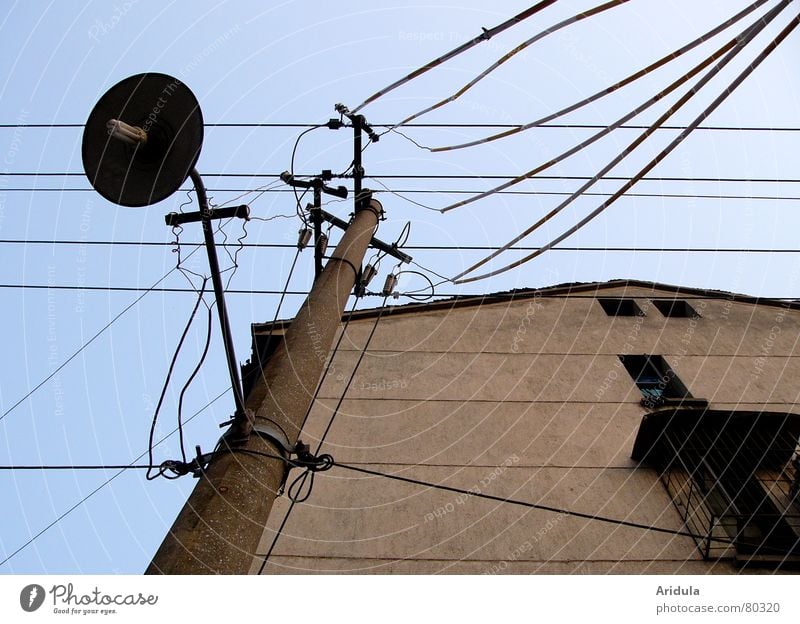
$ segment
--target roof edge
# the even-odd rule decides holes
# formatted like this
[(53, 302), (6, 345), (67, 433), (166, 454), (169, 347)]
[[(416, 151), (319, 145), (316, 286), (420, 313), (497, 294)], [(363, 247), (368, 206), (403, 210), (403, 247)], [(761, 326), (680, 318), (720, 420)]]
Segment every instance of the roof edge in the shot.
[[(566, 283), (540, 288), (527, 288), (504, 291), (478, 296), (471, 295), (459, 296), (428, 302), (414, 302), (402, 305), (386, 307), (383, 312), (384, 316), (476, 306), (541, 297), (552, 297), (591, 292), (598, 293), (602, 290), (624, 287), (646, 288), (663, 290), (678, 295), (690, 295), (700, 298), (723, 299), (743, 303), (791, 309), (800, 309), (800, 301), (792, 300), (763, 298), (717, 290), (711, 290), (638, 280), (618, 279), (601, 282), (586, 282)], [(342, 315), (343, 322), (348, 316), (352, 320), (374, 318), (382, 308), (367, 308)], [(256, 332), (260, 328), (269, 328), (273, 326), (273, 322), (251, 323), (252, 332)], [(291, 324), (291, 319), (284, 319), (274, 322), (274, 328), (283, 328)]]

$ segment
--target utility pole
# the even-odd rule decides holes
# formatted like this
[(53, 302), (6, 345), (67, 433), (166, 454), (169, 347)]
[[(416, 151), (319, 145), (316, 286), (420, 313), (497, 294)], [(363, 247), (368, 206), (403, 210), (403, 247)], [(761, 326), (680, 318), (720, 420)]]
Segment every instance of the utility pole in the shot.
[[(351, 292), (362, 276), (360, 267), (369, 244), (408, 263), (410, 257), (372, 236), (383, 214), (382, 205), (362, 186), (361, 135), (365, 131), (373, 142), (380, 138), (362, 117), (337, 104), (337, 111), (351, 120), (354, 131), (353, 175), (356, 207), (349, 225), (322, 210), (321, 193), (347, 198), (347, 187), (332, 188), (323, 183), (333, 176), (328, 170), (310, 182), (297, 180), (287, 172), (280, 177), (290, 185), (314, 189), (314, 202), (310, 209), (315, 232), (315, 283), (283, 340), (261, 368), (261, 377), (245, 399), (242, 393), (213, 235), (212, 220), (227, 217), (248, 218), (248, 206), (216, 209), (210, 206), (202, 180), (195, 167), (203, 140), (203, 118), (195, 95), (180, 81), (166, 74), (146, 73), (129, 77), (113, 86), (98, 101), (85, 124), (82, 147), (83, 168), (92, 186), (105, 198), (120, 205), (135, 207), (152, 205), (174, 194), (188, 177), (193, 181), (200, 205), (198, 213), (170, 213), (164, 218), (169, 226), (202, 221), (235, 405), (231, 426), (212, 453), (204, 456), (197, 446), (197, 458), (190, 463), (169, 461), (161, 465), (179, 475), (192, 471), (200, 479), (146, 572), (151, 574), (248, 573), (276, 496), (286, 479), (291, 454), (295, 454), (311, 468), (314, 460), (298, 447), (298, 439)], [(322, 219), (346, 231), (326, 266), (322, 269), (323, 241)], [(335, 130), (346, 124), (333, 118), (327, 126)]]
[(228, 443), (224, 442), (207, 467), (146, 572), (150, 574), (201, 574), (205, 573), (244, 574), (248, 572), (275, 498), (284, 478), (285, 462), (250, 453), (254, 452), (280, 456), (283, 452), (275, 438), (291, 448), (296, 444), (302, 423), (319, 381), (349, 296), (358, 277), (357, 273), (382, 212), (381, 204), (368, 196), (358, 199), (353, 219), (286, 334), (284, 341), (263, 366), (261, 378), (244, 402), (248, 421), (233, 423), (233, 435), (225, 436), (234, 452), (227, 451)]
[[(308, 181), (297, 179), (287, 170), (279, 176), (284, 183), (297, 188), (313, 189), (313, 203), (306, 206), (312, 220), (314, 239), (315, 279), (319, 277), (323, 269), (323, 256), (327, 246), (327, 236), (322, 233), (322, 193), (345, 199), (348, 195), (348, 190), (345, 186), (332, 187), (324, 184), (333, 178), (331, 170), (324, 170), (321, 174)], [(356, 196), (360, 195), (358, 190)]]

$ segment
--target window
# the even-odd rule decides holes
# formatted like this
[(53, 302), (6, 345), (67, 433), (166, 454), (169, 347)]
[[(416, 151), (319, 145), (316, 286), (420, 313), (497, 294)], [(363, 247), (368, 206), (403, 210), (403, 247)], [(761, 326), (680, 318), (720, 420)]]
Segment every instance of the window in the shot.
[(644, 316), (644, 313), (633, 299), (613, 299), (605, 298), (603, 299), (598, 299), (598, 301), (608, 316)]
[(692, 410), (665, 410), (647, 415), (641, 423), (634, 447), (633, 458), (649, 463), (659, 470), (661, 478), (688, 532), (692, 534), (701, 553), (707, 559), (733, 558), (737, 564), (776, 567), (797, 567), (800, 563), (800, 511), (798, 439), (800, 435), (800, 417), (794, 414)]
[(674, 400), (692, 399), (691, 395), (683, 384), (661, 355), (620, 355), (619, 358), (643, 395), (642, 404), (648, 407), (656, 407)]
[(268, 362), (276, 350), (284, 341), (287, 328), (279, 323), (273, 326), (268, 325), (260, 326), (259, 330), (255, 324), (252, 328), (253, 356), (241, 368), (243, 392), (244, 397), (247, 398), (254, 386), (261, 376), (264, 365)]
[(699, 315), (689, 303), (683, 300), (653, 300), (653, 304), (665, 317), (676, 318), (699, 318)]

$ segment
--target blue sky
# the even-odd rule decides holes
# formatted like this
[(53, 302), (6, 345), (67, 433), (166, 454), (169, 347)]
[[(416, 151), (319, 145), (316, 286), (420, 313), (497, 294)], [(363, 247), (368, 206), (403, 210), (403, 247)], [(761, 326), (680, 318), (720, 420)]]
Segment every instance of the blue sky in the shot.
[[(155, 70), (177, 76), (197, 94), (207, 123), (319, 123), (335, 116), (334, 103), (355, 106), (381, 87), (528, 6), (525, 1), (436, 3), (310, 2), (14, 2), (0, 18), (0, 124), (82, 124), (98, 98), (113, 84), (132, 74)], [(1, 284), (149, 287), (175, 266), (176, 257), (166, 245), (91, 245), (91, 241), (166, 242), (173, 238), (162, 217), (187, 200), (183, 192), (146, 209), (120, 208), (101, 199), (82, 176), (45, 175), (81, 172), (81, 128), (2, 127), (0, 133), (2, 172), (0, 179)], [(665, 180), (645, 180), (569, 240), (564, 246), (797, 249), (799, 185), (796, 162), (798, 130), (697, 130), (649, 175)], [(149, 293), (41, 388), (3, 417), (0, 464), (127, 464), (146, 450), (149, 422), (174, 348), (194, 301), (191, 293)], [(482, 256), (458, 247), (502, 244), (553, 207), (580, 183), (574, 179), (529, 180), (512, 189), (537, 193), (496, 195), (443, 215), (437, 210), (463, 197), (446, 190), (487, 190), (492, 179), (418, 179), (413, 175), (518, 175), (590, 136), (586, 128), (541, 128), (471, 149), (433, 154), (392, 133), (363, 152), (367, 175), (413, 176), (380, 180), (392, 190), (428, 206), (428, 210), (389, 193), (381, 195), (388, 217), (378, 236), (391, 242), (411, 222), (410, 246), (445, 245), (452, 249), (412, 251), (421, 266), (454, 276)], [(750, 3), (739, 1), (635, 0), (554, 34), (514, 57), (457, 101), (417, 121), (431, 123), (526, 123), (594, 93), (706, 32)], [(122, 474), (0, 566), (3, 573), (138, 573), (144, 569), (194, 483), (191, 479), (146, 482), (140, 470)], [(513, 288), (626, 277), (772, 297), (800, 296), (798, 254), (554, 251), (499, 277), (462, 286), (443, 284), (438, 293), (484, 293)], [(0, 401), (4, 413), (138, 296), (136, 292), (3, 288), (3, 365)], [(372, 123), (394, 123), (454, 91), (513, 47), (548, 26), (600, 3), (596, 0), (560, 0), (535, 17), (376, 101), (362, 111)], [(272, 181), (251, 176), (286, 171), (299, 128), (208, 128), (198, 166), (216, 204)], [(116, 472), (2, 472), (0, 490), (5, 510), (0, 537), (0, 560), (5, 559)], [(702, 125), (719, 127), (800, 128), (800, 82), (796, 70), (800, 37), (794, 32)], [(753, 17), (641, 80), (560, 120), (569, 124), (607, 125), (660, 90), (752, 21)], [(352, 158), (351, 132), (322, 129), (308, 134), (297, 147), (296, 172), (344, 171)], [(244, 249), (231, 289), (280, 290), (294, 255), (290, 249)], [(795, 14), (791, 5), (668, 124), (689, 124)], [(637, 130), (620, 129), (546, 172), (550, 176), (591, 176), (635, 137)], [(273, 318), (276, 296), (232, 294), (228, 297), (238, 358), (249, 356), (249, 323)], [(227, 375), (216, 325), (212, 350), (187, 399), (185, 415), (193, 414), (225, 390)], [(610, 194), (678, 134), (662, 129), (591, 190)], [(186, 442), (211, 448), (232, 408), (228, 393), (187, 424)], [(594, 209), (605, 197), (587, 194), (523, 243), (532, 247), (544, 244)], [(299, 221), (292, 217), (248, 223), (246, 243), (294, 243)], [(416, 127), (402, 132), (426, 146), (459, 143), (481, 136), (487, 129)], [(257, 217), (294, 214), (292, 195), (282, 192), (243, 196)], [(203, 322), (193, 328), (176, 370), (176, 380), (186, 379), (203, 347)], [(305, 252), (293, 277), (291, 290), (309, 289), (313, 258)], [(163, 409), (159, 437), (174, 430), (177, 392), (169, 393)], [(686, 88), (631, 121), (648, 125)], [(156, 460), (178, 457), (176, 435), (157, 448)], [(303, 297), (289, 296), (279, 316), (290, 318)], [(175, 271), (160, 285), (184, 289), (188, 282)], [(202, 249), (186, 263), (193, 271), (207, 270)], [(241, 223), (229, 223), (224, 230), (232, 242), (242, 235)], [(200, 241), (200, 228), (189, 225), (181, 240)], [(346, 217), (350, 205), (332, 202), (327, 209)], [(421, 280), (401, 279), (401, 291), (421, 287)], [(21, 244), (25, 240), (73, 241), (77, 244)], [(242, 178), (215, 178), (214, 173), (242, 173)], [(377, 282), (392, 268), (385, 261)], [(753, 15), (775, 6), (772, 0)]]

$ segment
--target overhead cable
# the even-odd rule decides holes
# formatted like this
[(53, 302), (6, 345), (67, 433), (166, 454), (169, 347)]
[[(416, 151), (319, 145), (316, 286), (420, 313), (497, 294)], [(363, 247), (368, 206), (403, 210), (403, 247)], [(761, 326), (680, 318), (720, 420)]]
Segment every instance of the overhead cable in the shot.
[[(490, 261), (509, 247), (522, 240), (547, 222), (578, 198), (585, 195), (587, 190), (631, 154), (662, 124), (678, 111), (722, 70), (728, 63), (732, 61), (761, 30), (785, 7), (789, 0), (784, 0), (783, 6), (778, 5), (762, 19), (749, 27), (735, 39), (735, 46), (703, 76), (675, 103), (668, 108), (652, 125), (621, 151), (594, 175), (562, 202), (495, 252), (454, 277), (457, 280)], [(669, 145), (673, 147), (678, 145), (682, 139), (689, 134), (690, 130), (686, 130)], [(728, 94), (731, 90), (725, 90), (722, 94)]]
[(481, 34), (417, 69), (386, 87), (376, 92), (352, 110), (353, 114), (380, 97), (405, 84), (432, 69), (455, 57), (479, 44), (527, 19), (555, 2), (555, 0), (543, 0), (513, 17), (490, 29), (484, 28)]
[[(333, 466), (354, 472), (389, 479), (406, 483), (482, 499), (490, 500), (506, 504), (555, 513), (567, 516), (580, 518), (592, 521), (645, 530), (651, 532), (696, 538), (697, 535), (687, 531), (656, 526), (566, 509), (505, 497), (445, 485), (378, 471), (334, 461)], [(708, 537), (709, 539), (723, 543), (732, 543), (733, 539), (727, 538)]]
[(758, 0), (735, 15), (711, 30), (678, 49), (664, 56), (642, 69), (582, 100), (536, 120), (488, 137), (450, 146), (435, 147), (419, 146), (432, 152), (441, 152), (461, 149), (487, 143), (519, 133), (532, 128), (543, 126), (549, 122), (575, 111), (596, 101), (628, 85), (669, 63), (707, 41), (728, 28), (765, 3), (768, 0)]
[[(407, 174), (381, 174), (365, 175), (363, 179), (444, 180), (488, 180), (499, 179), (504, 180), (515, 179), (518, 174), (433, 174), (409, 173)], [(781, 183), (800, 183), (800, 178), (725, 177), (671, 176), (654, 176), (642, 178), (646, 181), (669, 182)], [(84, 177), (84, 173), (62, 172), (0, 172), (0, 176), (55, 177)], [(229, 178), (264, 178), (273, 177), (278, 178), (281, 174), (247, 172), (240, 173), (203, 173), (204, 178), (212, 177)], [(278, 192), (290, 193), (291, 189), (275, 189), (278, 183), (273, 183), (252, 189), (235, 188), (231, 189), (214, 188), (212, 192), (243, 192), (247, 193)], [(538, 175), (536, 180), (586, 180), (592, 176), (556, 174), (557, 175)], [(295, 215), (276, 214), (271, 217), (259, 217), (251, 215), (249, 219), (263, 221), (278, 218), (291, 218)], [(629, 176), (607, 176), (605, 180), (627, 180)], [(658, 130), (668, 129), (685, 130), (686, 126), (672, 127), (662, 125)], [(652, 127), (648, 125), (626, 127), (633, 129), (644, 130)], [(240, 196), (224, 202), (221, 206), (231, 203), (244, 196)], [(295, 177), (313, 177), (307, 174), (299, 174)], [(40, 190), (34, 188), (21, 189), (27, 191)], [(75, 188), (74, 190), (93, 190), (88, 188)], [(50, 188), (54, 191), (71, 189)], [(608, 126), (593, 126), (593, 128), (604, 128)], [(698, 132), (702, 127), (697, 127), (694, 132)], [(182, 189), (187, 192), (194, 189)], [(10, 191), (8, 187), (2, 191)]]
[[(56, 525), (96, 494), (129, 469), (133, 468), (142, 469), (148, 469), (153, 466), (141, 466), (136, 464), (149, 453), (145, 450), (127, 465), (123, 466), (114, 474), (58, 516), (12, 552), (0, 562), (0, 566), (6, 563), (26, 548), (50, 529)], [(231, 390), (229, 386), (189, 417), (185, 422), (188, 423), (207, 409)], [(154, 447), (161, 444), (179, 430), (175, 428), (155, 443)], [(30, 469), (49, 469), (43, 466)]]
[[(325, 429), (318, 442), (314, 455), (318, 455), (331, 429), (335, 419), (372, 340), (386, 306), (388, 297), (384, 297), (382, 304), (376, 316), (375, 320), (353, 368)], [(318, 396), (319, 392), (331, 366), (353, 314), (357, 301), (356, 299), (332, 354), (329, 359), (322, 378), (319, 383), (300, 428), (302, 430)], [(278, 541), (296, 503), (297, 499), (292, 499), (289, 507), (274, 537), (268, 550), (264, 556), (257, 574), (261, 575)], [(308, 476), (307, 472), (300, 476), (303, 480)], [(304, 487), (302, 482), (300, 488)]]
[[(4, 418), (49, 381), (101, 335), (138, 303), (149, 293), (157, 290), (157, 286), (165, 280), (178, 268), (174, 267), (168, 271), (148, 288), (137, 288), (136, 291), (142, 291), (142, 294), (124, 308), (105, 325), (83, 344), (65, 360), (22, 397), (0, 415), (0, 421)], [(187, 259), (199, 249), (198, 246), (187, 255)], [(20, 286), (9, 286), (15, 288)]]
[[(645, 193), (628, 194), (629, 197), (668, 199), (710, 199), (798, 201), (800, 196), (788, 195), (729, 194), (723, 193), (712, 194), (706, 193)], [(473, 195), (482, 191), (458, 189), (392, 189), (378, 180), (376, 181), (384, 189), (374, 189), (372, 194), (388, 194), (393, 195), (404, 201), (420, 208), (435, 212), (442, 212), (442, 209), (433, 207), (405, 196), (410, 194), (427, 195)], [(491, 195), (524, 196), (570, 196), (573, 192), (565, 191), (531, 190), (521, 191), (492, 190)], [(16, 189), (3, 189), (7, 191), (30, 192), (46, 191), (61, 192), (95, 192), (91, 189), (82, 189), (74, 188), (62, 189), (40, 188)], [(264, 220), (268, 221), (277, 218), (296, 218), (297, 214), (287, 215), (280, 214), (273, 217), (262, 219), (250, 216), (250, 220)], [(611, 192), (587, 192), (585, 196), (611, 196)], [(208, 189), (212, 192), (238, 192), (245, 189)], [(269, 192), (282, 193), (290, 193), (288, 189), (276, 189)], [(603, 181), (609, 181), (616, 178), (603, 177)], [(229, 243), (220, 243), (221, 247), (229, 247)], [(240, 247), (239, 242), (233, 246)], [(229, 268), (222, 272), (228, 272)]]
[[(208, 278), (205, 278), (198, 293), (196, 301), (180, 337), (167, 371), (160, 395), (152, 417), (148, 441), (148, 465), (153, 465), (153, 451), (155, 432), (161, 407), (162, 407), (176, 363), (185, 340), (188, 334), (204, 296)], [(186, 460), (183, 444), (183, 426), (179, 410), (178, 424), (181, 452), (185, 463)], [(149, 469), (146, 474), (146, 480), (152, 480), (161, 475), (160, 471), (153, 475)], [(190, 377), (189, 382), (193, 379), (197, 371), (196, 369)], [(208, 343), (203, 354), (203, 361), (208, 348)], [(208, 306), (209, 317), (212, 309)], [(181, 404), (183, 399), (183, 389), (181, 395)]]
[[(734, 253), (799, 253), (800, 249), (792, 248), (752, 248), (688, 247), (653, 247), (631, 246), (557, 246), (550, 251), (587, 252), (659, 252)], [(6, 239), (0, 240), (0, 244), (49, 245), (141, 246), (149, 246), (162, 247), (171, 245), (171, 242), (155, 241), (115, 241), (41, 240)], [(494, 251), (501, 248), (497, 246), (470, 244), (461, 244), (457, 245), (406, 245), (403, 249), (430, 251)], [(296, 245), (285, 243), (246, 243), (244, 247), (271, 249), (296, 249)], [(508, 249), (514, 251), (531, 251), (540, 248), (536, 246), (515, 246)], [(202, 246), (204, 242), (183, 242), (182, 246)], [(418, 264), (415, 260), (412, 264)]]
[[(495, 70), (520, 52), (538, 41), (555, 32), (578, 22), (625, 3), (630, 0), (612, 0), (566, 19), (542, 31), (520, 44), (504, 55), (497, 61), (451, 95), (428, 107), (407, 117), (394, 126), (390, 127), (384, 133), (398, 127), (402, 127), (411, 121), (454, 101)], [(768, 1), (766, 0), (759, 0), (758, 4)]]
[[(516, 123), (461, 122), (442, 123), (409, 123), (404, 127), (433, 128), (514, 128), (523, 124)], [(251, 122), (243, 123), (205, 123), (203, 127), (244, 128), (280, 127), (291, 128), (304, 128), (327, 127), (327, 124), (280, 123), (270, 124)], [(701, 126), (696, 130), (726, 131), (800, 132), (800, 127), (745, 126), (741, 127), (719, 126)], [(70, 123), (44, 123), (40, 124), (0, 124), (0, 129), (33, 128), (47, 129), (84, 128), (84, 124)], [(560, 124), (547, 124), (542, 127), (554, 129), (600, 129), (605, 125), (576, 123), (562, 123)], [(395, 127), (395, 123), (371, 123), (372, 128), (383, 128), (387, 129)], [(665, 126), (664, 130), (681, 130), (682, 126)], [(642, 126), (623, 126), (629, 129), (642, 129)], [(84, 172), (69, 175), (85, 176)]]
[[(796, 15), (789, 23), (762, 51), (700, 114), (687, 128), (627, 182), (611, 197), (565, 232), (536, 251), (502, 268), (482, 275), (461, 279), (465, 275), (486, 262), (488, 258), (453, 278), (455, 284), (467, 283), (494, 276), (516, 267), (540, 255), (567, 238), (576, 232), (610, 206), (628, 190), (636, 184), (642, 176), (651, 170), (660, 162), (692, 132), (692, 127), (702, 122), (767, 58), (794, 29), (800, 21), (800, 15)], [(762, 29), (774, 16), (769, 18), (765, 17), (762, 24), (754, 29), (754, 33)], [(788, 0), (775, 7), (774, 11), (782, 10), (792, 0)], [(501, 252), (495, 252), (492, 257)]]
[[(736, 37), (729, 41), (665, 88), (602, 130), (557, 156), (534, 168), (496, 187), (445, 207), (441, 211), (446, 212), (472, 203), (517, 184), (536, 175), (584, 149), (615, 130), (621, 125), (638, 115), (690, 80), (704, 69), (730, 52), (741, 49), (740, 38)], [(785, 8), (786, 2), (792, 0), (784, 0), (770, 14), (779, 8)], [(750, 26), (741, 36), (751, 32), (755, 26)], [(651, 131), (656, 124), (652, 124), (647, 129)], [(720, 71), (712, 69), (714, 73)]]

